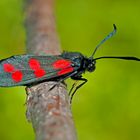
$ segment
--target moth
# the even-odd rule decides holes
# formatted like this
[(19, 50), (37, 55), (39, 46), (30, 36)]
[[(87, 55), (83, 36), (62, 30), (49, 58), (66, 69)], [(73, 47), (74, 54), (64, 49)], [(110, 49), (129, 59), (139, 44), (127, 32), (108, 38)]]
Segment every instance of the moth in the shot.
[(49, 81), (56, 80), (60, 82), (64, 81), (65, 80), (70, 77), (71, 79), (76, 80), (82, 81), (82, 83), (76, 87), (74, 91), (72, 92), (74, 85), (72, 87), (70, 91), (71, 96), (71, 100), (76, 91), (87, 82), (87, 78), (83, 78), (82, 74), (88, 71), (89, 72), (93, 72), (95, 69), (96, 61), (100, 60), (101, 59), (116, 59), (129, 60), (140, 61), (140, 59), (136, 57), (126, 56), (105, 56), (94, 58), (94, 56), (99, 47), (107, 40), (113, 36), (116, 32), (116, 27), (114, 23), (114, 30), (110, 33), (96, 46), (94, 51), (90, 57), (85, 57), (82, 53), (76, 52), (65, 52), (60, 55), (51, 56), (53, 55), (38, 56), (29, 54), (21, 55), (17, 55), (4, 59), (0, 61), (0, 86), (3, 87), (24, 86), (28, 86), (39, 83), (45, 81)]

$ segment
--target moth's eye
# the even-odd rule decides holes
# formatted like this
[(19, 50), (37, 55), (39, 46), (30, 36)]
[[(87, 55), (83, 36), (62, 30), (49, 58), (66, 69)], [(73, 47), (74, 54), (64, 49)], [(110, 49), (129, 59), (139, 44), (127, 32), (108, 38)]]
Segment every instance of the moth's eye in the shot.
[(93, 72), (95, 69), (95, 64), (91, 63), (90, 63), (87, 68), (87, 69), (89, 72)]

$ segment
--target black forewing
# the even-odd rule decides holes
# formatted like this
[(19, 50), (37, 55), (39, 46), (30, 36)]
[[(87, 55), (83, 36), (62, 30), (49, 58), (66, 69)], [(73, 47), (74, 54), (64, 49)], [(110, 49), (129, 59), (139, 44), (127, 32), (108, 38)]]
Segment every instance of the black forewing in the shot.
[[(29, 85), (33, 83), (42, 82), (40, 81), (48, 80), (52, 78), (58, 77), (57, 73), (61, 70), (59, 69), (54, 69), (52, 65), (55, 61), (63, 59), (60, 55), (54, 56), (43, 56), (25, 55), (16, 55), (18, 56), (13, 56), (6, 59), (0, 61), (0, 86), (7, 87), (14, 86), (18, 86)], [(45, 70), (46, 74), (43, 76), (39, 78), (36, 77), (33, 70), (29, 67), (29, 63), (28, 63), (31, 58), (38, 60), (40, 62), (41, 68)], [(12, 79), (12, 73), (6, 72), (5, 71), (3, 65), (5, 64), (9, 64), (13, 65), (15, 69), (21, 72), (22, 72), (22, 80), (17, 82)], [(73, 71), (77, 70), (77, 67), (73, 67)], [(73, 65), (74, 61), (73, 63), (70, 59), (69, 62), (70, 60)]]

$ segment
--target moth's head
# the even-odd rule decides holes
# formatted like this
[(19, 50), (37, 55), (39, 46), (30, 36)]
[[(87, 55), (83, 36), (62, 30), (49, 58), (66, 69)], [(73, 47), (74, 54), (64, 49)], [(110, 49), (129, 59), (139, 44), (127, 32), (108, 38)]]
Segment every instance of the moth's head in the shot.
[(94, 71), (96, 67), (95, 68), (96, 61), (91, 58), (90, 57), (87, 61), (87, 63), (86, 70), (90, 72), (93, 72)]

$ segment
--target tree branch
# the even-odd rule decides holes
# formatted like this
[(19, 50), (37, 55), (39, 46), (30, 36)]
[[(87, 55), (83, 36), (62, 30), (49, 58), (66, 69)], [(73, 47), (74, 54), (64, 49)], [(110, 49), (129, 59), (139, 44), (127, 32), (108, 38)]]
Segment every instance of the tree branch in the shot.
[(25, 9), (26, 21), (25, 21), (27, 36), (27, 51), (28, 53), (37, 54), (45, 54), (49, 55), (49, 54), (53, 55), (60, 54), (60, 46), (56, 32), (55, 22), (54, 15), (54, 0), (27, 0)]
[[(60, 84), (60, 85), (55, 87), (53, 90), (49, 91), (50, 87), (51, 87), (57, 83), (53, 81), (49, 81), (51, 82), (45, 82), (31, 87), (27, 87), (26, 89), (27, 95), (27, 116), (28, 120), (32, 123), (36, 136), (36, 140), (76, 140), (76, 135), (74, 125), (70, 108), (69, 98), (64, 84)], [(25, 13), (26, 18), (25, 20), (25, 24), (27, 36), (27, 53), (39, 55), (43, 54), (52, 55), (60, 54), (60, 46), (56, 32), (55, 24), (55, 20), (53, 15), (54, 9), (54, 0), (26, 0)]]

